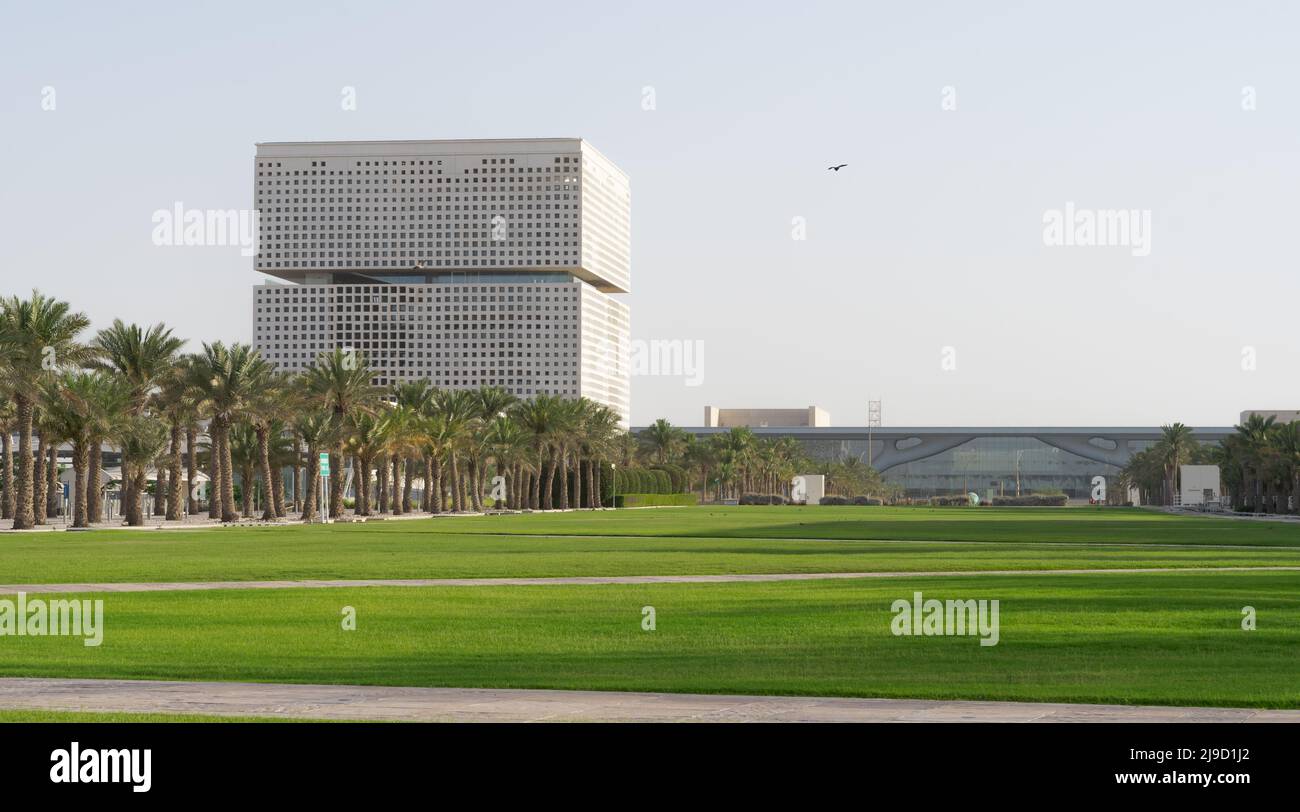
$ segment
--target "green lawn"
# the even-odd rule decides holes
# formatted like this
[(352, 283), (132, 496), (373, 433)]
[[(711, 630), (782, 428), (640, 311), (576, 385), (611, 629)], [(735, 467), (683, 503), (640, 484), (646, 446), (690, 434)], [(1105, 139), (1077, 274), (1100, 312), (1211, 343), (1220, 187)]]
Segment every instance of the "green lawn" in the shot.
[[(33, 676), (665, 691), (1300, 707), (1300, 572), (1181, 572), (1162, 574), (964, 576), (769, 583), (294, 590), (105, 594), (105, 645), (89, 649), (72, 637), (0, 637), (0, 676)], [(150, 581), (828, 572), (903, 572), (1088, 568), (1300, 566), (1300, 524), (1171, 516), (1142, 510), (732, 507), (466, 517), (325, 526), (0, 535), (0, 584)], [(890, 603), (916, 589), (934, 597), (1001, 600), (1001, 643), (986, 648), (970, 637), (896, 637), (889, 633)], [(1240, 630), (1240, 610), (1248, 604), (1258, 609), (1258, 631)], [(641, 606), (657, 607), (658, 631), (641, 631)], [(358, 608), (358, 631), (339, 629), (344, 604)]]
[(115, 531), (0, 535), (0, 584), (152, 581), (367, 578), (409, 578), (889, 571), (894, 572), (1208, 566), (1300, 566), (1300, 525), (1176, 517), (1144, 511), (1085, 509), (939, 509), (836, 507), (745, 507), (664, 509), (493, 517), (462, 517), (343, 525), (234, 528), (188, 531)]
[[(97, 649), (67, 637), (0, 638), (0, 676), (164, 679), (704, 692), (1287, 707), (1300, 707), (1300, 573), (1180, 573), (1148, 575), (997, 576), (806, 582), (565, 587), (389, 588), (105, 594), (105, 643)], [(890, 632), (890, 604), (918, 590), (937, 599), (999, 599), (1002, 641), (982, 648), (975, 637), (894, 637)], [(1258, 609), (1258, 631), (1242, 631), (1240, 609), (1247, 604)], [(357, 631), (339, 628), (343, 605), (357, 608)], [(641, 630), (641, 608), (656, 607), (657, 631)]]
[[(440, 520), (433, 532), (536, 534), (622, 535), (665, 537), (862, 539), (908, 540), (1154, 543), (1300, 546), (1300, 522), (1260, 522), (1196, 516), (1177, 516), (1144, 509), (1086, 507), (1064, 508), (959, 508), (816, 506), (750, 506), (682, 508), (468, 517)], [(399, 532), (394, 523), (367, 526)]]

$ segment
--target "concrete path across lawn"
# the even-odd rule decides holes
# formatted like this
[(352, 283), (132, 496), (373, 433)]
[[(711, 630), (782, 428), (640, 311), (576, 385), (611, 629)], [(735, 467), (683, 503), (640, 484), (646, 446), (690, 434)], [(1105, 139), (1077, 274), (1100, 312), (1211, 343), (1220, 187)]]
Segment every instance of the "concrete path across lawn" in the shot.
[(490, 722), (1300, 722), (1300, 711), (1249, 709), (926, 700), (747, 696), (547, 690), (524, 690), (108, 680), (0, 678), (0, 708), (65, 711), (197, 714), (339, 720)]
[(853, 572), (633, 576), (522, 577), (512, 578), (381, 579), (242, 581), (48, 584), (0, 585), (0, 594), (50, 594), (112, 592), (198, 591), (211, 590), (384, 587), (438, 587), (673, 584), (800, 581), (807, 580), (990, 576), (1234, 572), (1285, 572), (1300, 571), (1300, 566), (1247, 566), (1243, 567), (1218, 567), (1006, 570), (897, 572)]

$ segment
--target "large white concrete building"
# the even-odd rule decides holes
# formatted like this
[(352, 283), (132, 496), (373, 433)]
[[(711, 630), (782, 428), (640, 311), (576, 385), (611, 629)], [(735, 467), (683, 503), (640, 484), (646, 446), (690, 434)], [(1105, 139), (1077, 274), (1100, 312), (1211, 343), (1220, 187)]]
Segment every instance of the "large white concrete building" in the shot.
[(498, 385), (523, 398), (542, 392), (601, 401), (629, 421), (628, 348), (630, 341), (629, 307), (613, 295), (630, 292), (630, 191), (626, 175), (582, 139), (259, 143), (255, 160), (255, 204), (261, 215), (256, 270), (282, 280), (256, 286), (254, 300), (254, 343), (270, 361), (288, 372), (307, 368), (319, 353), (341, 347), (362, 353), (380, 385), (426, 378), (443, 389)]

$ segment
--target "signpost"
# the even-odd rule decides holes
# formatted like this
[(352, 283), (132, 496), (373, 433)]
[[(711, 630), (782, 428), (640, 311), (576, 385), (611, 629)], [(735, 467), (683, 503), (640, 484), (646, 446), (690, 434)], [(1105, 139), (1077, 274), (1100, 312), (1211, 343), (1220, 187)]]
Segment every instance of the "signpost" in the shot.
[(320, 487), (320, 503), (321, 523), (327, 523), (327, 484), (330, 473), (330, 454), (322, 451), (319, 455)]

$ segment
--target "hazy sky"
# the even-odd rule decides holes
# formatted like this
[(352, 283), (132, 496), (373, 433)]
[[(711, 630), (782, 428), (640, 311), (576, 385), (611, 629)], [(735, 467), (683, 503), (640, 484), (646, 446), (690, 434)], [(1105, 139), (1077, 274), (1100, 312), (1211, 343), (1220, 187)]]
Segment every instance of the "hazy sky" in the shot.
[[(24, 293), (34, 287), (69, 300), (101, 326), (113, 319), (165, 321), (193, 340), (251, 340), (252, 262), (233, 247), (157, 247), (151, 243), (154, 210), (250, 208), (255, 141), (583, 136), (624, 169), (633, 183), (633, 338), (703, 342), (701, 386), (679, 377), (633, 377), (633, 424), (660, 417), (698, 426), (704, 406), (824, 406), (837, 426), (865, 424), (867, 400), (881, 398), (885, 425), (1231, 425), (1246, 408), (1300, 408), (1300, 289), (1294, 239), (1300, 164), (1300, 11), (1290, 3), (566, 3), (327, 3), (24, 3), (7, 6), (0, 32), (0, 139), (5, 165), (0, 201), (5, 247), (0, 294)], [(1150, 211), (1149, 245), (1045, 246), (1044, 215), (1069, 204), (1082, 211)], [(343, 110), (343, 88), (355, 88), (356, 110)]]

